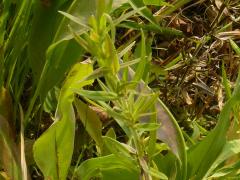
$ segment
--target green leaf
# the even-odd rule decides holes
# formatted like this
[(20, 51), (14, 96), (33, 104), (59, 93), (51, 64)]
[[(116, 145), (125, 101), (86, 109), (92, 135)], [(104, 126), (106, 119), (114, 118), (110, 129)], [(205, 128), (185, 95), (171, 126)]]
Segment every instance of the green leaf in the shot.
[(239, 178), (239, 177), (240, 161), (238, 161), (232, 165), (222, 168), (217, 171), (212, 175), (208, 178), (216, 178), (214, 179), (218, 178), (218, 179), (222, 178), (222, 180), (227, 179), (234, 179)]
[(149, 173), (150, 174), (154, 177), (160, 179), (164, 180), (168, 180), (168, 177), (163, 173), (153, 168), (150, 168)]
[(231, 95), (231, 89), (230, 84), (227, 78), (226, 70), (225, 69), (224, 62), (222, 62), (222, 81), (226, 94), (227, 98), (230, 99)]
[(129, 125), (130, 127), (129, 118), (130, 117), (128, 117), (122, 113), (119, 113), (117, 112), (107, 104), (101, 101), (99, 103), (111, 117), (113, 117), (116, 121), (121, 127), (128, 136), (131, 136), (131, 131)]
[(30, 36), (28, 49), (29, 51), (30, 63), (33, 73), (35, 79), (38, 80), (42, 71), (46, 58), (45, 54), (48, 47), (52, 41), (54, 37), (53, 35), (56, 31), (56, 24), (57, 26), (59, 20), (58, 11), (62, 4), (66, 2), (68, 0), (58, 0), (60, 1), (55, 1), (51, 2), (49, 6), (45, 6), (43, 2), (41, 1), (34, 1), (33, 8), (34, 15), (33, 18), (33, 22), (32, 27), (30, 31)]
[(142, 132), (143, 130), (143, 132), (148, 131), (152, 131), (157, 130), (160, 126), (160, 124), (154, 123), (140, 123), (142, 124), (137, 124), (134, 126), (138, 131)]
[(160, 141), (161, 140), (167, 144), (170, 148), (173, 153), (177, 158), (179, 165), (178, 163), (179, 168), (177, 172), (177, 179), (186, 179), (187, 171), (187, 163), (186, 148), (184, 140), (183, 135), (179, 126), (178, 125), (176, 120), (172, 114), (165, 105), (160, 99), (158, 99), (156, 105), (157, 113), (157, 117), (158, 121), (161, 125), (160, 127), (157, 131), (157, 137)]
[(54, 112), (55, 112), (55, 111), (57, 107), (57, 100), (59, 96), (60, 90), (61, 89), (54, 87), (56, 88), (54, 88), (48, 92), (48, 93), (45, 99), (43, 106), (44, 111), (50, 113), (50, 114)]
[(114, 154), (123, 160), (131, 159), (130, 152), (134, 154), (137, 152), (134, 149), (127, 145), (119, 142), (117, 140), (110, 138), (112, 137), (105, 136), (103, 137), (104, 143), (110, 152)]
[(169, 6), (170, 4), (165, 2), (165, 0), (143, 0), (144, 4), (147, 5), (163, 6)]
[(97, 101), (108, 101), (115, 100), (119, 98), (117, 94), (112, 92), (100, 91), (92, 91), (84, 90), (76, 89), (72, 89), (73, 91), (74, 92), (85, 98), (86, 98)]
[(226, 139), (227, 133), (230, 123), (229, 118), (233, 107), (239, 102), (240, 94), (240, 86), (238, 83), (236, 89), (236, 93), (232, 95), (232, 97), (227, 101), (222, 110), (219, 117), (218, 123), (214, 129), (208, 135), (204, 140), (195, 146), (190, 149), (189, 149), (188, 153), (189, 173), (189, 177), (194, 176), (198, 179), (200, 179), (204, 177), (209, 169), (215, 161), (221, 152), (223, 148), (226, 143)]
[[(157, 138), (167, 144), (175, 155), (177, 157), (178, 163), (179, 168), (177, 172), (177, 177), (182, 180), (185, 180), (187, 175), (187, 162), (186, 147), (182, 132), (176, 120), (172, 114), (163, 102), (158, 98), (157, 97), (157, 101), (155, 105), (156, 113), (156, 117), (157, 121), (160, 125), (160, 127), (157, 131)], [(139, 88), (145, 92), (148, 93), (146, 92), (152, 93), (152, 90), (142, 81), (140, 81), (140, 83)], [(130, 67), (129, 69), (130, 73), (133, 77), (134, 76), (134, 72)]]
[(113, 139), (117, 139), (115, 138), (117, 137), (115, 132), (113, 128), (111, 128), (107, 131), (106, 136), (111, 138)]
[[(34, 49), (29, 49), (30, 53), (30, 62), (35, 63), (33, 69), (40, 69), (40, 74), (36, 73), (35, 79), (40, 81), (37, 81), (36, 89), (32, 98), (25, 117), (25, 125), (30, 121), (29, 117), (38, 96), (44, 99), (46, 95), (49, 90), (63, 79), (66, 73), (74, 63), (81, 60), (84, 52), (83, 48), (80, 47), (74, 39), (74, 37), (70, 31), (69, 33), (68, 25), (70, 24), (73, 30), (77, 32), (84, 30), (84, 28), (69, 20), (65, 18), (61, 19), (61, 22), (56, 31), (52, 32), (52, 23), (48, 21), (48, 27), (50, 23), (50, 25), (47, 29), (41, 30), (44, 26), (44, 20), (49, 18), (44, 16), (44, 17), (36, 26), (33, 31), (32, 40), (31, 39), (29, 47)], [(69, 7), (67, 12), (81, 19), (86, 23), (89, 16), (95, 13), (95, 0), (83, 1), (85, 0), (74, 0)], [(50, 36), (51, 42), (44, 42), (41, 41), (45, 39), (45, 35)], [(59, 8), (60, 7), (56, 6), (52, 13), (58, 13)], [(57, 1), (54, 1), (54, 4), (57, 4)], [(43, 67), (38, 64), (43, 64)], [(41, 47), (37, 48), (39, 44)], [(52, 19), (50, 16), (49, 19)]]
[(144, 81), (146, 80), (148, 76), (147, 75), (148, 71), (147, 73), (147, 68), (144, 66), (147, 66), (148, 62), (148, 60), (146, 56), (146, 42), (144, 33), (141, 29), (141, 60), (138, 64), (136, 69), (135, 74), (133, 78), (133, 81), (140, 81), (142, 79)]
[(136, 10), (144, 7), (144, 9), (140, 10), (139, 13), (141, 15), (145, 18), (150, 22), (153, 24), (157, 24), (156, 21), (156, 20), (149, 9), (145, 6), (142, 0), (130, 0), (129, 2), (133, 8), (134, 9)]
[(152, 104), (156, 103), (158, 96), (158, 94), (150, 94), (142, 95), (140, 94), (138, 98), (135, 102), (134, 104), (134, 108), (133, 117), (137, 120), (142, 113), (147, 113), (149, 109), (150, 109)]
[(89, 135), (92, 137), (100, 148), (101, 150), (103, 145), (102, 132), (102, 124), (97, 114), (92, 110), (84, 103), (81, 101), (77, 99), (75, 99), (75, 105), (81, 121)]
[(111, 67), (113, 73), (115, 74), (119, 71), (120, 67), (119, 61), (118, 57), (117, 52), (113, 43), (109, 35), (107, 35), (105, 40), (104, 47), (104, 53), (105, 53), (107, 57), (106, 62), (109, 65), (105, 67)]
[(66, 80), (60, 93), (58, 104), (57, 113), (56, 111), (55, 121), (50, 128), (41, 135), (36, 141), (33, 148), (34, 158), (38, 166), (44, 175), (45, 179), (56, 179), (65, 180), (68, 173), (68, 169), (70, 165), (73, 152), (74, 145), (75, 129), (75, 115), (72, 103), (74, 99), (74, 95), (72, 91), (71, 92), (71, 87), (78, 88), (82, 88), (83, 86), (91, 84), (93, 80), (84, 81), (84, 78), (93, 72), (92, 65), (85, 63), (77, 63), (72, 69), (69, 73)]
[(105, 180), (112, 180), (114, 176), (114, 178), (116, 180), (135, 180), (139, 179), (139, 173), (135, 171), (131, 171), (124, 169), (115, 169), (117, 170), (113, 169), (115, 170), (109, 171), (108, 170), (102, 171), (102, 179)]
[(182, 37), (183, 35), (182, 31), (167, 27), (162, 27), (158, 25), (152, 24), (140, 24), (136, 22), (128, 20), (118, 25), (120, 27), (125, 27), (125, 28), (138, 30), (142, 29), (148, 31), (154, 32), (159, 34), (162, 35), (173, 37)]
[(165, 155), (159, 154), (153, 158), (154, 163), (157, 165), (158, 169), (166, 175), (170, 179), (177, 179), (177, 172), (182, 169), (179, 169), (179, 164), (176, 162), (178, 161), (176, 157), (173, 153), (169, 152)]
[(96, 177), (96, 176), (99, 172), (106, 171), (110, 171), (114, 178), (118, 179), (116, 175), (118, 175), (118, 170), (126, 170), (130, 172), (131, 174), (131, 176), (138, 177), (139, 175), (139, 171), (136, 167), (137, 166), (129, 160), (130, 163), (132, 163), (132, 167), (135, 167), (134, 169), (130, 169), (125, 163), (122, 159), (112, 154), (112, 155), (105, 156), (96, 158), (94, 158), (84, 161), (77, 169), (77, 174), (78, 178), (84, 180), (88, 180), (92, 178), (92, 177)]
[(230, 38), (230, 43), (233, 49), (236, 53), (236, 54), (240, 56), (240, 49), (236, 43), (231, 39)]
[(231, 157), (238, 154), (239, 152), (240, 154), (240, 141), (239, 139), (237, 140), (233, 140), (226, 143), (221, 153), (217, 158), (210, 168), (207, 173), (208, 174), (212, 173), (217, 167), (219, 165), (223, 162), (230, 158)]

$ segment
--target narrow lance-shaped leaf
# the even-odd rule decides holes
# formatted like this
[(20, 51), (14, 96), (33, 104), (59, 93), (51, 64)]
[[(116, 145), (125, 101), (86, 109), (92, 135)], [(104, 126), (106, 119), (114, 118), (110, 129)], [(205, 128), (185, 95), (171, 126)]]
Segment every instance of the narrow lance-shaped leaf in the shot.
[(135, 74), (133, 78), (134, 81), (140, 81), (141, 79), (145, 81), (147, 76), (146, 73), (146, 67), (145, 67), (147, 64), (146, 50), (145, 37), (144, 33), (141, 29), (141, 61), (139, 63), (135, 72)]
[[(162, 101), (158, 98), (156, 104), (156, 113), (157, 113), (156, 117), (157, 121), (160, 125), (159, 129), (157, 131), (157, 137), (160, 141), (161, 140), (167, 144), (178, 159), (179, 164), (180, 166), (180, 170), (177, 175), (178, 179), (185, 180), (187, 175), (187, 159), (186, 148), (182, 132), (175, 118), (174, 117)], [(143, 89), (147, 91), (145, 92), (152, 92), (152, 90), (142, 81), (140, 81), (140, 85), (139, 85), (138, 89)], [(135, 72), (130, 68), (129, 67), (130, 74), (133, 78)]]
[(139, 15), (140, 14), (150, 22), (154, 24), (158, 24), (156, 22), (156, 20), (149, 9), (145, 6), (142, 0), (130, 0), (129, 2), (134, 9), (138, 9), (144, 7), (145, 7), (145, 8), (139, 11)]
[(167, 6), (171, 5), (166, 2), (164, 1), (166, 0), (143, 0), (144, 4), (147, 5), (163, 6), (165, 6), (169, 5)]

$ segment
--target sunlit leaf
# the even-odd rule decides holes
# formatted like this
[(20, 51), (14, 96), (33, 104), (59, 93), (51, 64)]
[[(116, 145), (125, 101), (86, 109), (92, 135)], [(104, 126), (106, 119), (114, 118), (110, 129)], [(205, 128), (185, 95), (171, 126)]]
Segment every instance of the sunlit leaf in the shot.
[(228, 141), (225, 145), (221, 153), (217, 158), (216, 160), (212, 165), (210, 169), (209, 169), (207, 174), (213, 173), (211, 172), (219, 165), (223, 162), (230, 158), (231, 157), (240, 153), (240, 140), (231, 140), (233, 141)]
[(41, 135), (36, 141), (33, 148), (34, 158), (38, 166), (43, 173), (46, 179), (66, 179), (71, 161), (74, 146), (75, 128), (75, 115), (72, 103), (74, 99), (74, 94), (71, 90), (72, 87), (77, 88), (81, 88), (86, 85), (91, 84), (93, 80), (84, 81), (84, 78), (93, 72), (92, 65), (85, 63), (77, 63), (72, 69), (67, 77), (66, 81), (61, 90), (59, 98), (55, 121), (50, 128)]
[(163, 6), (169, 5), (171, 4), (166, 3), (165, 0), (143, 0), (144, 4), (147, 5)]
[[(139, 176), (139, 172), (137, 169), (137, 168), (131, 160), (128, 161), (134, 165), (131, 166), (136, 168), (132, 169), (131, 168), (126, 166), (126, 163), (121, 160), (122, 159), (118, 157), (112, 154), (112, 155), (105, 156), (91, 159), (85, 161), (78, 167), (77, 171), (77, 175), (79, 179), (86, 180), (90, 179), (93, 177), (99, 177), (99, 175), (97, 175), (103, 171), (108, 171), (113, 173), (111, 174), (117, 175), (120, 168), (120, 171), (125, 170), (126, 170), (131, 173), (131, 177), (137, 177)], [(115, 179), (118, 179), (116, 176)], [(121, 176), (123, 175), (125, 174), (121, 174)]]

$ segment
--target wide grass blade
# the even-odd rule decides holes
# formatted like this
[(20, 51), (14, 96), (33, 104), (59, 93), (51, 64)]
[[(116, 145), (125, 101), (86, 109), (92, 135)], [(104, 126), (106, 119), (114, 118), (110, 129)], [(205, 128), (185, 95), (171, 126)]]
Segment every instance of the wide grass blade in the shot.
[(82, 88), (83, 86), (91, 84), (93, 80), (84, 81), (84, 78), (93, 72), (92, 65), (85, 63), (80, 63), (82, 64), (77, 64), (73, 67), (68, 76), (64, 85), (61, 90), (59, 99), (58, 104), (57, 113), (56, 111), (55, 121), (51, 127), (40, 136), (35, 143), (33, 149), (34, 154), (34, 158), (38, 166), (43, 173), (45, 178), (65, 180), (67, 176), (69, 167), (71, 162), (74, 145), (75, 129), (75, 115), (72, 103), (74, 99), (74, 94), (70, 88)]
[(215, 171), (220, 168), (216, 168), (222, 163), (235, 155), (239, 154), (240, 152), (240, 140), (238, 139), (236, 140), (228, 141), (225, 145), (221, 153), (213, 164), (209, 170), (207, 174), (207, 176), (214, 171)]
[(195, 176), (198, 180), (199, 179), (203, 178), (206, 174), (209, 168), (210, 168), (221, 152), (223, 148), (226, 143), (226, 138), (228, 129), (230, 125), (230, 117), (232, 110), (237, 103), (239, 103), (240, 95), (240, 86), (238, 83), (237, 86), (235, 90), (236, 93), (232, 95), (232, 97), (227, 101), (222, 110), (220, 114), (217, 126), (215, 127), (213, 131), (209, 133), (207, 137), (201, 142), (195, 146), (190, 149), (189, 149), (188, 153), (189, 173), (189, 177)]

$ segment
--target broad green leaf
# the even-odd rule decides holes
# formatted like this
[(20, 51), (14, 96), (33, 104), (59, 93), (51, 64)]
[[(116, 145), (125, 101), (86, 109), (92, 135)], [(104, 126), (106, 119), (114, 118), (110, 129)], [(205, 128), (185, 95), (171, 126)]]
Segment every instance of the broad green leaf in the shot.
[(239, 179), (240, 175), (239, 171), (240, 167), (240, 161), (238, 161), (232, 165), (222, 168), (217, 171), (212, 175), (209, 178), (209, 179), (212, 178), (223, 180), (226, 179)]
[[(40, 77), (40, 81), (37, 81), (36, 89), (32, 98), (25, 117), (25, 126), (29, 121), (29, 117), (34, 105), (37, 98), (39, 96), (43, 99), (46, 95), (49, 90), (63, 79), (67, 70), (69, 70), (72, 65), (78, 61), (80, 61), (84, 52), (83, 48), (79, 47), (74, 38), (71, 32), (69, 31), (68, 26), (70, 24), (74, 31), (78, 32), (83, 30), (84, 28), (66, 18), (62, 18), (58, 27), (54, 33), (50, 35), (54, 37), (51, 42), (45, 42), (39, 43), (38, 39), (45, 35), (45, 32), (49, 37), (49, 34), (52, 30), (52, 24), (48, 22), (48, 25), (51, 24), (47, 33), (46, 30), (40, 31), (44, 25), (43, 19), (48, 19), (48, 16), (45, 18), (41, 19), (41, 25), (37, 24), (35, 29), (36, 31), (33, 30), (33, 39), (31, 45), (28, 46), (35, 49), (29, 51), (34, 54), (30, 57), (30, 61), (34, 62), (37, 69), (41, 69), (40, 74), (35, 77)], [(69, 13), (81, 19), (86, 23), (89, 16), (95, 13), (95, 0), (83, 1), (85, 0), (74, 0), (71, 4), (67, 11)], [(52, 13), (57, 13), (60, 7), (56, 6)], [(38, 51), (38, 47), (34, 46), (37, 44), (43, 44)], [(42, 61), (43, 67), (40, 66), (38, 61)], [(61, 0), (60, 4), (66, 0)], [(53, 2), (57, 5), (57, 0)], [(33, 57), (37, 56), (36, 59)], [(51, 17), (49, 19), (53, 19)]]
[(48, 49), (46, 57), (46, 61), (47, 61), (45, 65), (44, 72), (42, 71), (41, 79), (38, 85), (40, 89), (40, 93), (41, 97), (45, 97), (47, 92), (55, 85), (61, 81), (64, 77), (64, 75), (70, 68), (73, 64), (80, 60), (82, 60), (82, 56), (84, 52), (84, 50), (72, 39), (73, 40), (63, 41), (58, 44), (52, 49)]
[[(33, 147), (34, 158), (38, 166), (43, 173), (44, 177), (47, 179), (59, 179), (58, 171), (58, 167), (59, 161), (57, 156), (55, 156), (59, 153), (56, 147), (58, 142), (56, 142), (56, 130), (57, 124), (55, 123), (46, 131), (45, 131), (43, 135), (38, 138)], [(63, 173), (66, 174), (66, 173), (67, 172)]]
[(105, 136), (103, 137), (104, 143), (110, 152), (125, 161), (127, 159), (132, 159), (130, 155), (130, 152), (135, 153), (135, 149), (134, 151), (133, 149), (129, 147), (128, 149), (127, 146), (128, 145), (124, 145), (116, 140), (111, 138), (112, 137)]
[(71, 88), (81, 88), (86, 85), (93, 83), (93, 80), (84, 81), (84, 78), (93, 72), (92, 65), (85, 63), (77, 63), (72, 69), (69, 73), (63, 86), (61, 90), (58, 102), (58, 106), (55, 118), (55, 121), (50, 128), (41, 135), (36, 141), (33, 148), (34, 158), (38, 166), (44, 175), (45, 179), (56, 179), (65, 180), (68, 173), (68, 169), (70, 165), (74, 146), (75, 128), (75, 115), (72, 103), (74, 99), (74, 94), (71, 90)]
[(151, 176), (162, 180), (168, 180), (168, 178), (164, 173), (160, 172), (157, 170), (153, 168), (150, 168), (149, 173)]
[(238, 83), (236, 89), (236, 93), (232, 95), (232, 97), (227, 101), (222, 110), (219, 117), (218, 123), (214, 129), (208, 135), (204, 140), (195, 146), (188, 150), (188, 158), (189, 168), (188, 166), (189, 173), (189, 177), (190, 177), (194, 176), (195, 178), (200, 179), (204, 177), (209, 169), (217, 158), (221, 152), (223, 148), (226, 143), (226, 139), (227, 133), (230, 123), (229, 119), (233, 107), (239, 102), (240, 94), (240, 86)]
[[(77, 177), (80, 179), (84, 180), (88, 180), (94, 177), (99, 177), (99, 175), (98, 174), (104, 171), (112, 172), (110, 173), (115, 176), (111, 176), (113, 177), (117, 180), (117, 175), (119, 175), (118, 171), (120, 168), (120, 171), (125, 170), (126, 170), (134, 177), (139, 176), (139, 171), (134, 163), (130, 160), (128, 161), (133, 165), (130, 167), (134, 167), (134, 169), (132, 169), (127, 166), (126, 167), (126, 163), (122, 161), (122, 159), (112, 154), (112, 155), (105, 156), (96, 158), (94, 158), (84, 161), (77, 169)], [(115, 174), (114, 172), (116, 172), (116, 176)]]
[(48, 4), (46, 4), (42, 1), (34, 1), (33, 6), (33, 14), (34, 12), (33, 20), (33, 24), (30, 33), (29, 47), (30, 64), (32, 68), (34, 77), (37, 81), (38, 80), (42, 71), (46, 58), (45, 54), (48, 47), (52, 41), (54, 37), (53, 35), (57, 30), (57, 26), (56, 26), (59, 22), (59, 16), (57, 10), (58, 12), (59, 8), (68, 0), (61, 0), (57, 1), (55, 0)]
[(79, 117), (84, 127), (89, 134), (95, 141), (100, 148), (101, 150), (103, 145), (102, 132), (102, 124), (97, 114), (86, 105), (88, 104), (86, 104), (81, 101), (77, 99), (75, 99), (75, 103), (74, 103), (76, 107), (77, 111), (79, 115)]
[(239, 153), (240, 153), (240, 140), (234, 140), (227, 142), (224, 147), (221, 153), (217, 158), (215, 162), (213, 163), (211, 167), (208, 171), (206, 176), (207, 176), (215, 170), (213, 169), (216, 169), (218, 165), (219, 165), (223, 162), (227, 160), (229, 158)]

